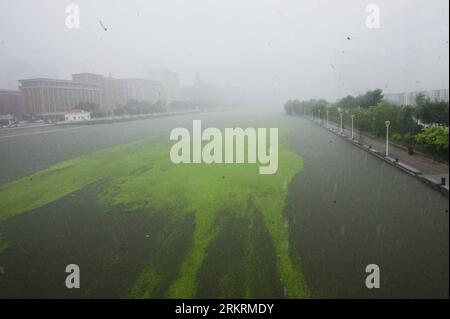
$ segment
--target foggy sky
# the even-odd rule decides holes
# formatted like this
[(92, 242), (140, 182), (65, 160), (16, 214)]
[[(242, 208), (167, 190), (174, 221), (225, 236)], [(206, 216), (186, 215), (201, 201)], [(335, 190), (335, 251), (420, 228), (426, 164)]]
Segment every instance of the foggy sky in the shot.
[[(198, 71), (202, 81), (222, 86), (229, 85), (240, 87), (256, 102), (271, 104), (282, 103), (291, 98), (320, 98), (333, 99), (379, 87), (388, 92), (449, 88), (448, 0), (374, 0), (370, 1), (348, 0), (284, 0), (213, 0), (75, 0), (71, 1), (45, 0), (0, 0), (0, 88), (18, 89), (18, 79), (33, 77), (45, 77), (69, 79), (71, 74), (85, 71), (120, 77), (142, 77), (153, 68), (166, 67), (178, 73), (181, 85), (191, 85)], [(80, 6), (81, 29), (68, 29), (65, 25), (65, 6), (73, 2)], [(365, 24), (367, 14), (364, 10), (369, 3), (379, 4), (381, 12), (381, 29), (368, 29)], [(103, 30), (99, 21), (105, 25), (107, 31)]]

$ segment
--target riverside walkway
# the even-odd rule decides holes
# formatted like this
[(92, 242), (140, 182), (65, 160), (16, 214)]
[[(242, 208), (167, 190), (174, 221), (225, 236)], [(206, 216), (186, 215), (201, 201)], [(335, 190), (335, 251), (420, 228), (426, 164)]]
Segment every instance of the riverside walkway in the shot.
[[(408, 154), (407, 149), (401, 146), (395, 144), (389, 143), (389, 157), (385, 156), (386, 143), (385, 142), (360, 133), (359, 130), (354, 129), (354, 138), (352, 142), (364, 148), (366, 148), (379, 157), (407, 172), (419, 178), (424, 182), (448, 195), (449, 191), (449, 165), (434, 160), (422, 153), (416, 152), (412, 155)], [(351, 139), (351, 128), (345, 127), (341, 133), (337, 124), (333, 122), (328, 122), (328, 129), (346, 138)], [(325, 121), (314, 120), (317, 124), (321, 125), (327, 129)]]

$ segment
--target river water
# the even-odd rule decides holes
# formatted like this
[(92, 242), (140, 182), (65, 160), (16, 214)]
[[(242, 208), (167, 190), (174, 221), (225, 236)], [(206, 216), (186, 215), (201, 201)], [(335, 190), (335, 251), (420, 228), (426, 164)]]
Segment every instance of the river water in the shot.
[[(180, 126), (190, 128), (194, 119), (202, 119), (202, 126), (238, 126), (245, 127), (259, 123), (275, 122), (294, 126), (290, 136), (291, 146), (304, 159), (304, 168), (290, 184), (285, 213), (289, 227), (291, 248), (300, 258), (302, 272), (315, 298), (448, 298), (449, 264), (448, 200), (438, 192), (305, 119), (286, 117), (282, 113), (253, 110), (229, 113), (215, 112), (110, 124), (61, 128), (50, 127), (46, 128), (0, 132), (0, 185), (48, 167), (56, 163), (90, 152), (154, 135), (168, 135), (171, 129)], [(120, 212), (114, 212), (106, 218), (92, 212), (91, 197), (88, 189), (34, 211), (1, 222), (0, 230), (15, 246), (0, 253), (0, 297), (123, 297), (127, 286), (148, 260), (152, 245), (158, 245), (154, 238), (169, 221), (165, 217), (138, 212), (125, 218)], [(81, 294), (60, 288), (58, 283), (64, 281), (65, 273), (54, 275), (44, 269), (50, 268), (60, 269), (67, 256), (68, 251), (89, 269), (90, 290)], [(179, 259), (188, 248), (183, 237), (188, 235), (195, 223), (188, 215), (180, 230), (180, 236), (173, 239), (173, 244), (180, 248), (169, 257), (168, 268), (179, 263)], [(365, 269), (371, 263), (380, 267), (381, 289), (367, 289), (365, 285)], [(282, 288), (273, 286), (272, 297), (282, 296)], [(206, 296), (208, 289), (204, 289), (200, 281), (200, 295)], [(145, 235), (149, 230), (156, 235), (149, 238)], [(77, 209), (65, 210), (68, 204)], [(111, 260), (117, 260), (117, 266), (111, 265)], [(4, 275), (11, 269), (13, 276)], [(118, 278), (113, 284), (109, 278)]]

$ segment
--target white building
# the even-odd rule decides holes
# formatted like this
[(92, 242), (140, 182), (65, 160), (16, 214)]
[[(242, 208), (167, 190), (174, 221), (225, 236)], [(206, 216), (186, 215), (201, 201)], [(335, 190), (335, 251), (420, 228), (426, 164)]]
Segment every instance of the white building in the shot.
[(395, 104), (402, 105), (406, 105), (415, 106), (415, 99), (419, 93), (423, 93), (425, 96), (429, 97), (431, 101), (436, 102), (449, 102), (449, 89), (442, 89), (440, 90), (431, 90), (425, 91), (405, 92), (401, 93), (385, 94), (384, 96), (386, 100)]
[(440, 101), (449, 102), (449, 89), (443, 89), (439, 90), (434, 90), (426, 91), (423, 93), (431, 99), (431, 100), (436, 102)]
[(89, 120), (91, 119), (90, 112), (87, 112), (81, 109), (73, 109), (65, 113), (65, 121), (68, 122), (84, 121)]

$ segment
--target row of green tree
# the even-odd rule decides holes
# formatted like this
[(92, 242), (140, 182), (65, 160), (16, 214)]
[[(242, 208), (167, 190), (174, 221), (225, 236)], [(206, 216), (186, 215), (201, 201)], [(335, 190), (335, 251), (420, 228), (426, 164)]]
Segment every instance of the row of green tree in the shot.
[(159, 113), (169, 111), (183, 111), (197, 109), (206, 109), (214, 107), (214, 105), (208, 102), (180, 101), (173, 101), (168, 104), (162, 100), (154, 103), (146, 101), (138, 101), (133, 99), (112, 109), (102, 108), (97, 104), (86, 102), (82, 102), (73, 108), (78, 109), (82, 109), (88, 112), (91, 112), (91, 117), (95, 118), (99, 118), (111, 116), (135, 115)]
[(344, 127), (351, 125), (351, 116), (354, 116), (354, 126), (357, 134), (366, 134), (381, 138), (385, 136), (386, 132), (385, 121), (390, 121), (390, 134), (396, 142), (405, 145), (411, 154), (417, 149), (428, 153), (436, 158), (448, 160), (449, 128), (449, 106), (448, 102), (433, 101), (423, 94), (418, 94), (415, 101), (415, 106), (407, 105), (396, 105), (385, 100), (381, 89), (377, 89), (355, 97), (347, 96), (332, 103), (322, 99), (318, 100), (314, 99), (306, 101), (292, 100), (285, 103), (284, 107), (287, 115), (306, 115), (321, 119), (325, 121), (327, 114), (330, 122), (340, 123), (340, 114), (342, 114)]
[(118, 106), (112, 109), (102, 108), (98, 105), (93, 103), (86, 102), (82, 102), (78, 104), (75, 108), (84, 110), (90, 112), (93, 118), (99, 118), (111, 116), (132, 115), (158, 113), (166, 111), (166, 107), (164, 102), (159, 102), (153, 103), (145, 101), (130, 100), (123, 105)]
[(146, 101), (139, 101), (132, 99), (126, 103), (114, 109), (114, 115), (118, 116), (127, 115), (135, 115), (148, 114), (165, 112), (167, 110), (165, 102), (160, 101), (153, 103)]

